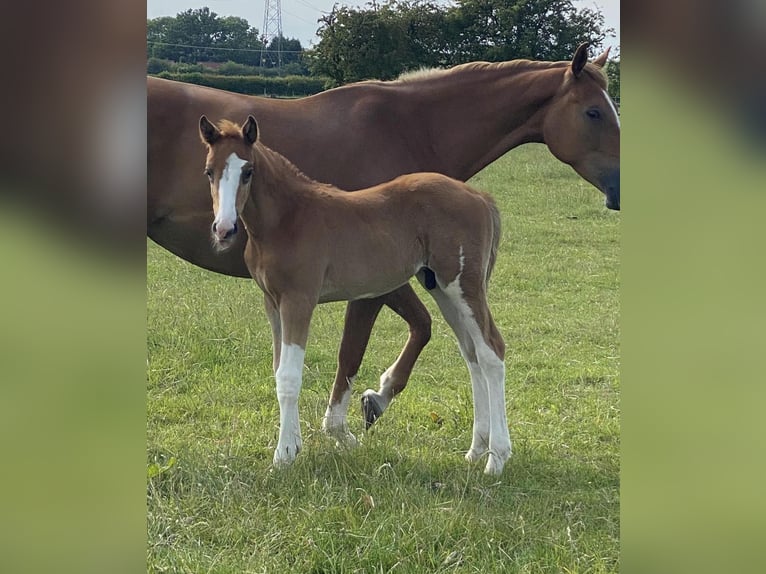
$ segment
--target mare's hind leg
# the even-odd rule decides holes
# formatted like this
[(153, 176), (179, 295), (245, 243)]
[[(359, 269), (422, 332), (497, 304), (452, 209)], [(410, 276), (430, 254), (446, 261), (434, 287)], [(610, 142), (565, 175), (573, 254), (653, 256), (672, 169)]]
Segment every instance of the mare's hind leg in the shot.
[(474, 427), (471, 447), (465, 457), (473, 462), (489, 450), (485, 474), (499, 474), (511, 453), (511, 443), (507, 425), (504, 384), (505, 379), (504, 344), (488, 309), (482, 285), (470, 286), (466, 290), (470, 295), (465, 297), (458, 278), (447, 286), (436, 288), (431, 292), (456, 335), (471, 375), (474, 403)]
[(383, 302), (409, 323), (409, 337), (397, 360), (380, 376), (380, 386), (377, 392), (369, 389), (364, 392), (361, 399), (366, 428), (370, 427), (382, 414), (396, 395), (403, 391), (406, 386), (416, 361), (422, 350), (431, 338), (431, 318), (427, 310), (410, 285), (406, 284), (398, 289), (381, 297)]

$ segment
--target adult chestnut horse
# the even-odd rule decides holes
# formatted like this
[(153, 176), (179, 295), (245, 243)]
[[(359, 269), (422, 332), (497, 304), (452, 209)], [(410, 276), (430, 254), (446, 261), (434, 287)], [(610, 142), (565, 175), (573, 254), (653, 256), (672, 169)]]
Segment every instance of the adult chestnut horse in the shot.
[[(500, 238), (500, 214), (491, 196), (438, 173), (414, 173), (351, 194), (308, 178), (284, 157), (258, 142), (258, 126), (252, 114), (241, 127), (225, 119), (215, 128), (203, 114), (199, 122), (200, 135), (208, 151), (204, 171), (209, 181), (215, 217), (211, 229), (214, 248), (229, 249), (239, 221), (243, 223), (248, 239), (244, 255), (249, 272), (264, 293), (268, 318), (272, 328), (275, 378), (280, 412), (280, 431), (273, 464), (292, 463), (302, 446), (298, 402), (310, 321), (316, 304), (331, 301), (365, 299), (388, 293), (417, 276), (433, 296), (454, 333), (471, 376), (474, 404), (473, 442), (465, 458), (474, 462), (487, 453), (486, 474), (499, 474), (512, 451), (505, 410), (505, 346), (487, 304), (487, 285), (495, 262)], [(348, 388), (340, 403), (346, 405), (352, 391)], [(334, 420), (331, 404), (324, 421)], [(342, 435), (348, 429), (336, 428)]]
[[(619, 210), (619, 119), (607, 92), (603, 70), (609, 51), (588, 63), (586, 45), (579, 46), (571, 62), (544, 62), (521, 60), (499, 63), (469, 63), (446, 70), (412, 75), (393, 82), (361, 82), (297, 100), (281, 100), (248, 96), (148, 77), (148, 174), (147, 227), (149, 237), (175, 254), (201, 267), (232, 276), (249, 277), (243, 256), (247, 234), (237, 233), (233, 247), (221, 255), (212, 248), (207, 234), (213, 219), (207, 186), (193, 167), (205, 160), (194, 125), (203, 113), (215, 118), (257, 116), (264, 144), (287, 157), (310, 177), (350, 191), (368, 187), (406, 173), (433, 171), (464, 181), (514, 147), (529, 142), (544, 142), (556, 157), (570, 166), (606, 195), (606, 207)], [(405, 386), (418, 355), (430, 337), (430, 316), (409, 284), (379, 298), (349, 302), (330, 405), (339, 405), (357, 372), (375, 320), (384, 303), (408, 321), (410, 334), (402, 353), (381, 378), (379, 392), (368, 390), (362, 398), (366, 424), (370, 425)]]

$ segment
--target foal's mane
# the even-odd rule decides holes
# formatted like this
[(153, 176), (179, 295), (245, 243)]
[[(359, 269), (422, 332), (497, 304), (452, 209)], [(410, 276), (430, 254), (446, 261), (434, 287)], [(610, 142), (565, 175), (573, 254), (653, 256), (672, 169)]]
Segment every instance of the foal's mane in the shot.
[[(450, 78), (456, 75), (487, 71), (518, 72), (561, 68), (565, 68), (571, 64), (567, 61), (551, 62), (521, 59), (511, 61), (497, 62), (489, 62), (479, 61), (460, 64), (447, 69), (437, 68), (423, 68), (416, 70), (404, 72), (396, 79), (387, 83), (398, 84), (415, 84), (443, 78)], [(605, 89), (607, 81), (605, 71), (588, 61), (583, 71), (585, 73)]]

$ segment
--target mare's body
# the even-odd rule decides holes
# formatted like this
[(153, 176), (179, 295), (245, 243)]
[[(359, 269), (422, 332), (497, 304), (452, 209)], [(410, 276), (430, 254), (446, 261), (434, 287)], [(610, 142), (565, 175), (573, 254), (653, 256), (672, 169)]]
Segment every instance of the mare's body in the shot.
[[(153, 78), (148, 79), (148, 176), (147, 227), (150, 238), (187, 261), (221, 273), (243, 277), (249, 276), (244, 256), (247, 234), (235, 234), (232, 248), (219, 254), (211, 246), (206, 233), (213, 219), (207, 186), (192, 167), (205, 160), (193, 125), (203, 113), (215, 118), (257, 115), (264, 143), (287, 157), (309, 176), (351, 191), (372, 186), (406, 173), (432, 170), (464, 181), (509, 150), (527, 142), (544, 142), (554, 155), (571, 166), (606, 195), (607, 206), (619, 210), (619, 120), (605, 91), (606, 83), (602, 70), (607, 53), (588, 64), (586, 48), (580, 47), (571, 62), (538, 62), (522, 60), (497, 64), (473, 63), (396, 82), (362, 82), (293, 101), (253, 97)], [(380, 393), (366, 393), (363, 405), (368, 424), (376, 418), (392, 397), (404, 388), (419, 353), (430, 337), (430, 316), (408, 284), (376, 299), (355, 300), (349, 304), (331, 400), (339, 401), (358, 371), (375, 319), (384, 302), (409, 323), (410, 336), (399, 358), (381, 377)]]

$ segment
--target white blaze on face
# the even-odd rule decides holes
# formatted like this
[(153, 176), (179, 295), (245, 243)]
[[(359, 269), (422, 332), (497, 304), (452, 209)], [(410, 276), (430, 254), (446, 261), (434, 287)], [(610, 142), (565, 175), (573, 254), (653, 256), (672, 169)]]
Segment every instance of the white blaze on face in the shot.
[(614, 115), (618, 128), (620, 128), (620, 122), (619, 115), (615, 106), (611, 98), (605, 90), (601, 90), (607, 102)]
[(239, 185), (241, 178), (241, 173), (242, 167), (248, 162), (233, 153), (227, 159), (219, 182), (218, 191), (218, 212), (216, 213), (215, 222), (218, 233), (222, 236), (234, 227), (237, 218), (236, 207), (236, 198)]

